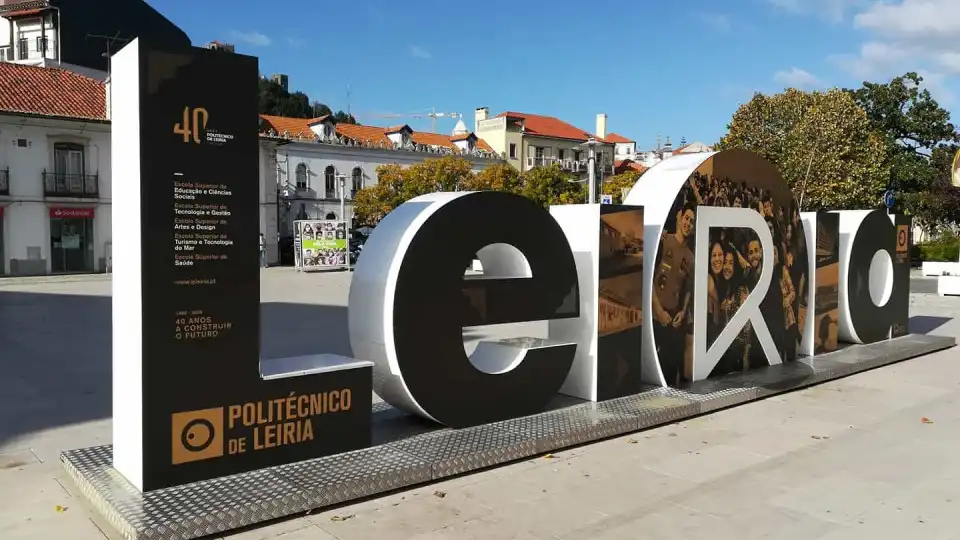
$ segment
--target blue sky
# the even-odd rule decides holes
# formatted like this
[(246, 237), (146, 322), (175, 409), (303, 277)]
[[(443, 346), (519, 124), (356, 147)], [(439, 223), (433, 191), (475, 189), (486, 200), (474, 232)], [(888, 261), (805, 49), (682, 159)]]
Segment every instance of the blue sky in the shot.
[[(558, 0), (549, 3), (496, 0), (477, 2), (375, 0), (288, 2), (278, 3), (244, 0), (147, 0), (186, 32), (197, 46), (215, 39), (235, 44), (238, 52), (259, 57), (261, 73), (288, 73), (291, 87), (337, 109), (349, 107), (362, 124), (384, 125), (397, 122), (375, 116), (429, 111), (462, 113), (472, 130), (474, 108), (487, 105), (493, 114), (507, 110), (555, 116), (593, 132), (597, 112), (608, 114), (608, 129), (636, 140), (642, 149), (654, 146), (658, 135), (713, 143), (722, 135), (733, 112), (756, 91), (776, 92), (789, 85), (807, 89), (859, 85), (862, 80), (882, 80), (912, 70), (925, 74), (930, 89), (946, 108), (954, 109), (960, 60), (960, 0), (688, 0), (682, 3), (650, 2), (588, 3)], [(430, 130), (429, 119), (405, 119), (415, 130)], [(438, 118), (437, 131), (450, 132), (455, 121)]]

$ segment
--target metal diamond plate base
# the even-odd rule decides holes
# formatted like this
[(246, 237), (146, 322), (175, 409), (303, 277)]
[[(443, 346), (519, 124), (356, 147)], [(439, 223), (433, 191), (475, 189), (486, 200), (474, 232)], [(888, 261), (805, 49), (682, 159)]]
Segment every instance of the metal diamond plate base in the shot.
[(819, 383), (955, 346), (955, 338), (921, 335), (911, 335), (875, 344), (850, 346), (833, 353), (695, 383), (683, 389), (649, 387), (637, 394), (596, 403), (586, 402), (559, 395), (544, 413), (466, 429), (452, 430), (408, 416), (375, 397), (372, 448), (141, 494), (112, 468), (112, 446), (102, 446), (62, 452), (61, 459), (66, 470), (96, 510), (126, 538), (133, 540), (188, 540), (455, 475), (669, 423), (779, 393)]
[(534, 455), (538, 452), (536, 445), (532, 439), (520, 434), (510, 432), (493, 425), (482, 425), (463, 429), (447, 429), (410, 438), (387, 445), (402, 452), (419, 457), (431, 464), (433, 479), (438, 479), (521, 459)]

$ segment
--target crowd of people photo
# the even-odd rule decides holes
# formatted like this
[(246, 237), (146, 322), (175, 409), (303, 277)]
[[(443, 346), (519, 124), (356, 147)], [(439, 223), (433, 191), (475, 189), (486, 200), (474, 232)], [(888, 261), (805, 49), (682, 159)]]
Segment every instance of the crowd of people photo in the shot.
[[(759, 237), (753, 230), (744, 228), (719, 228), (711, 230), (709, 236), (709, 267), (705, 284), (708, 294), (706, 347), (711, 346), (756, 285), (762, 269), (768, 268), (774, 273), (770, 288), (761, 305), (761, 311), (783, 361), (796, 360), (807, 308), (806, 301), (809, 276), (807, 249), (797, 204), (790, 191), (778, 183), (769, 189), (761, 185), (695, 172), (682, 189), (664, 227), (656, 260), (652, 301), (653, 328), (660, 363), (667, 385), (678, 385), (692, 379), (693, 309), (695, 226), (698, 206), (754, 208), (764, 217), (773, 238), (773, 261), (764, 261)], [(709, 375), (714, 376), (769, 364), (751, 325), (747, 324)]]
[(346, 223), (342, 221), (325, 220), (314, 222), (297, 222), (295, 234), (302, 252), (300, 264), (305, 267), (334, 267), (347, 265), (347, 239)]

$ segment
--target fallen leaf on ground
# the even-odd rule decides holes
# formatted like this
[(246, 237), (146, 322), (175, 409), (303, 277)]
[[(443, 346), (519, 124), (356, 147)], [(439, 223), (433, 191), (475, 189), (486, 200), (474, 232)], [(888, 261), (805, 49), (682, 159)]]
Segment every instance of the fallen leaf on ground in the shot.
[(811, 435), (811, 437), (812, 439), (821, 440), (829, 439), (831, 437), (827, 436)]
[(337, 515), (331, 516), (330, 521), (335, 522), (340, 522), (348, 520), (354, 517), (354, 516), (355, 515), (351, 514), (349, 515), (341, 516)]
[(56, 505), (55, 507), (55, 511), (59, 513), (62, 513), (68, 510), (68, 507), (64, 507), (60, 505)]
[(932, 420), (926, 417), (922, 417), (921, 420), (922, 423), (926, 424), (930, 424), (934, 423)]
[(629, 440), (628, 438), (626, 442), (629, 444), (637, 444), (638, 442), (637, 440), (630, 438)]
[(434, 496), (440, 498), (444, 498), (446, 495), (447, 494), (443, 491), (439, 491), (439, 490), (433, 493)]
[(555, 456), (552, 454), (548, 453), (543, 456), (544, 459), (553, 459)]

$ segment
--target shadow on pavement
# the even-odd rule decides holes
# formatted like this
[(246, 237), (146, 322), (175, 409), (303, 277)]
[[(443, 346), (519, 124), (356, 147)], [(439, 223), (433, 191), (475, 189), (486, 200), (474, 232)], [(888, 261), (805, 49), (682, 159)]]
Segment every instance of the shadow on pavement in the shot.
[[(111, 298), (107, 296), (26, 293), (0, 290), (0, 429), (0, 447), (17, 437), (52, 428), (108, 418), (112, 415), (112, 343)], [(261, 350), (264, 358), (328, 352), (350, 356), (346, 307), (308, 304), (264, 303), (261, 307)]]
[(912, 316), (909, 320), (909, 330), (911, 333), (922, 334), (928, 334), (952, 320), (950, 317), (926, 316)]

